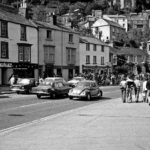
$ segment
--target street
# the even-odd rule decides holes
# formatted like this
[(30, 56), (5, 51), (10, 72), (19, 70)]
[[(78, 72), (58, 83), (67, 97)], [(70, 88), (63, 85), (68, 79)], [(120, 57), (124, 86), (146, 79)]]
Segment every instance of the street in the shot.
[(120, 97), (120, 92), (118, 87), (111, 86), (109, 87), (103, 87), (104, 96), (100, 99), (93, 99), (93, 101), (80, 100), (80, 99), (69, 100), (69, 98), (65, 97), (58, 98), (54, 100), (50, 99), (50, 97), (42, 97), (42, 99), (38, 99), (35, 95), (30, 94), (30, 95), (25, 94), (21, 94), (17, 95), (18, 94), (5, 95), (1, 95), (0, 102), (0, 122), (1, 120), (0, 126), (0, 130), (6, 129), (14, 126), (29, 122), (36, 120), (59, 113), (69, 110), (88, 105), (95, 103), (104, 101)]
[[(94, 99), (93, 101), (77, 100), (79, 99), (69, 100), (68, 98), (52, 100), (48, 98), (37, 99), (35, 95), (20, 95), (12, 94), (0, 99), (0, 118), (1, 122), (0, 129), (1, 127), (0, 136), (0, 150), (20, 150), (24, 149), (33, 150), (80, 150), (86, 149), (87, 150), (146, 150), (150, 147), (149, 141), (150, 135), (149, 127), (150, 121), (150, 108), (147, 103), (142, 103), (140, 100), (138, 104), (134, 102), (134, 95), (133, 98), (133, 103), (122, 103), (120, 96), (119, 86), (114, 87), (110, 86), (111, 87), (102, 87), (104, 93), (104, 97), (100, 99)], [(141, 94), (140, 99), (141, 101)]]

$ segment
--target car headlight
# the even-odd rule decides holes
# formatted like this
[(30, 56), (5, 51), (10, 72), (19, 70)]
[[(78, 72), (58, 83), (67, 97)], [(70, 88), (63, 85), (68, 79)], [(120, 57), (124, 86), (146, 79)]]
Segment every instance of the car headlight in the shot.
[(24, 86), (22, 86), (21, 89), (24, 89)]
[(85, 95), (87, 93), (84, 91), (79, 94), (81, 95)]
[(73, 89), (69, 90), (69, 93), (72, 93), (73, 91)]

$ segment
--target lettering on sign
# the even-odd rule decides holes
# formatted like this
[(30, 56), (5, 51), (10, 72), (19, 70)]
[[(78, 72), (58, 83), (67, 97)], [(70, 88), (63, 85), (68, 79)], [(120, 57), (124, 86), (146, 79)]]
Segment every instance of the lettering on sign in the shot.
[(0, 67), (12, 67), (12, 63), (0, 63)]

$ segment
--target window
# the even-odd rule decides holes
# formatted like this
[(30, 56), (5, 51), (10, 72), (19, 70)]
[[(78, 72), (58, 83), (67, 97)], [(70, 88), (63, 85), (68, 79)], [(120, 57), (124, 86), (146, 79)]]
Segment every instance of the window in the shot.
[(73, 43), (73, 34), (69, 34), (69, 42)]
[(101, 57), (101, 65), (104, 65), (104, 57)]
[(95, 33), (98, 34), (99, 30), (98, 32), (98, 27), (95, 28)]
[(54, 47), (52, 46), (44, 46), (44, 59), (45, 63), (54, 63), (54, 55), (55, 57), (54, 52)]
[(90, 44), (88, 42), (86, 45), (86, 50), (89, 51), (90, 51)]
[(3, 21), (1, 21), (1, 36), (4, 37), (8, 37), (8, 33), (7, 22)]
[(19, 53), (19, 62), (30, 62), (31, 60), (31, 46), (21, 45), (20, 44), (18, 49), (19, 49), (18, 55)]
[(75, 64), (76, 62), (76, 49), (71, 48), (67, 48), (67, 63), (70, 64)]
[(123, 19), (123, 23), (125, 20), (126, 19)]
[(95, 56), (93, 56), (93, 64), (96, 64), (97, 62), (97, 57)]
[(21, 40), (26, 40), (26, 27), (22, 25), (21, 26)]
[(125, 24), (123, 24), (123, 27), (125, 27)]
[(133, 62), (136, 62), (136, 56), (133, 56)]
[(117, 27), (117, 34), (119, 34), (119, 29)]
[(101, 52), (104, 52), (104, 46), (102, 44), (101, 48)]
[(6, 42), (1, 42), (1, 58), (8, 58), (8, 43)]
[(150, 44), (149, 46), (149, 52), (150, 50)]
[(97, 49), (97, 48), (96, 44), (93, 44), (93, 51), (96, 51)]
[(112, 28), (112, 32), (115, 32), (115, 28), (113, 26)]
[(51, 30), (47, 30), (47, 39), (52, 39), (52, 31)]
[(90, 64), (90, 56), (88, 54), (86, 57), (86, 64)]

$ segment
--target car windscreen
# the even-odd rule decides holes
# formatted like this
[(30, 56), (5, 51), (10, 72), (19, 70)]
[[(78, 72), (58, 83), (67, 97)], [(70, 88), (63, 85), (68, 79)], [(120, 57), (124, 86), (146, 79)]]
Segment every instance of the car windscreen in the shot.
[(85, 87), (86, 86), (90, 86), (90, 83), (88, 82), (79, 82), (77, 86)]
[(16, 82), (19, 84), (29, 84), (30, 82), (30, 80), (28, 79), (20, 79)]

